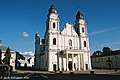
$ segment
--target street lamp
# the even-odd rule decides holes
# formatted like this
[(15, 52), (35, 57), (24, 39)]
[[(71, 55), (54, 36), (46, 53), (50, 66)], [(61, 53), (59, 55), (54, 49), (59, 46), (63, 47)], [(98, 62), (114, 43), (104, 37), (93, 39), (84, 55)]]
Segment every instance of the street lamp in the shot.
[(117, 72), (117, 60), (116, 55), (114, 55), (115, 59), (115, 65), (116, 63), (115, 72)]
[(111, 61), (109, 57), (107, 61), (109, 68), (110, 71), (111, 69), (112, 59)]

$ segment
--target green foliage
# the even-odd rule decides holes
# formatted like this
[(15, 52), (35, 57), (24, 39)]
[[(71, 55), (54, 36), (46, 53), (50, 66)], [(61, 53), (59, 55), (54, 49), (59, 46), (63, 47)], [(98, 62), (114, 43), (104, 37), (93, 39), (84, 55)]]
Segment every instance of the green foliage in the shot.
[(16, 57), (17, 61), (19, 59), (25, 60), (25, 57), (18, 52), (16, 52)]
[(102, 55), (102, 52), (98, 50), (99, 51), (95, 51), (93, 54), (93, 56)]
[(1, 60), (2, 56), (2, 50), (0, 48), (0, 64), (2, 64)]
[(105, 55), (109, 54), (112, 50), (108, 47), (103, 47), (103, 51), (102, 49), (103, 53), (103, 55)]
[(9, 68), (7, 65), (0, 65), (0, 77), (5, 75), (7, 72)]
[(8, 47), (4, 56), (6, 57), (3, 59), (4, 64), (10, 65), (10, 59), (11, 57), (10, 48)]
[(94, 52), (92, 55), (92, 56), (103, 55), (109, 55), (109, 53), (113, 50), (111, 48), (107, 47), (103, 47), (102, 51), (98, 51), (100, 50)]

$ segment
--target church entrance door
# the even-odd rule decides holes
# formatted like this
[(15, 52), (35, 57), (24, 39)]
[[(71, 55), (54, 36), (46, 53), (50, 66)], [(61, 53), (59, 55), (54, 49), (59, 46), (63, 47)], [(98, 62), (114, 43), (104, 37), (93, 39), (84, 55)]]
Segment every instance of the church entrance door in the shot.
[(88, 70), (88, 64), (84, 64), (86, 65), (86, 70)]
[(72, 70), (72, 61), (69, 61), (68, 66), (69, 70)]
[(56, 71), (56, 64), (53, 64), (53, 71), (57, 72)]

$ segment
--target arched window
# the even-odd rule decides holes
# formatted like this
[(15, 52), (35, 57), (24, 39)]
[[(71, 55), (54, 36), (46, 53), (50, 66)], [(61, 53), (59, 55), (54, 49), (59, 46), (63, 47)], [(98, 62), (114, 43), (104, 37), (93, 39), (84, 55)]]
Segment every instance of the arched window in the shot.
[(86, 47), (86, 41), (84, 41), (84, 47)]
[(82, 26), (82, 31), (84, 34), (84, 28)]
[(72, 40), (70, 38), (69, 42), (69, 46), (72, 46)]
[(56, 38), (53, 38), (53, 45), (56, 45)]
[(53, 24), (53, 28), (55, 28), (55, 21)]

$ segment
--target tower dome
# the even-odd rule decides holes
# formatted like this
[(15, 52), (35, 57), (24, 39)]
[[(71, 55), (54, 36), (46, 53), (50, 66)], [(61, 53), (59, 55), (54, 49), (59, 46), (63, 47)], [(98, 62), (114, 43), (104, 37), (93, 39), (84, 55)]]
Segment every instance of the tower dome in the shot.
[(76, 17), (76, 19), (83, 19), (83, 14), (79, 11), (78, 10)]
[(52, 4), (49, 10), (49, 13), (57, 13), (55, 6)]

